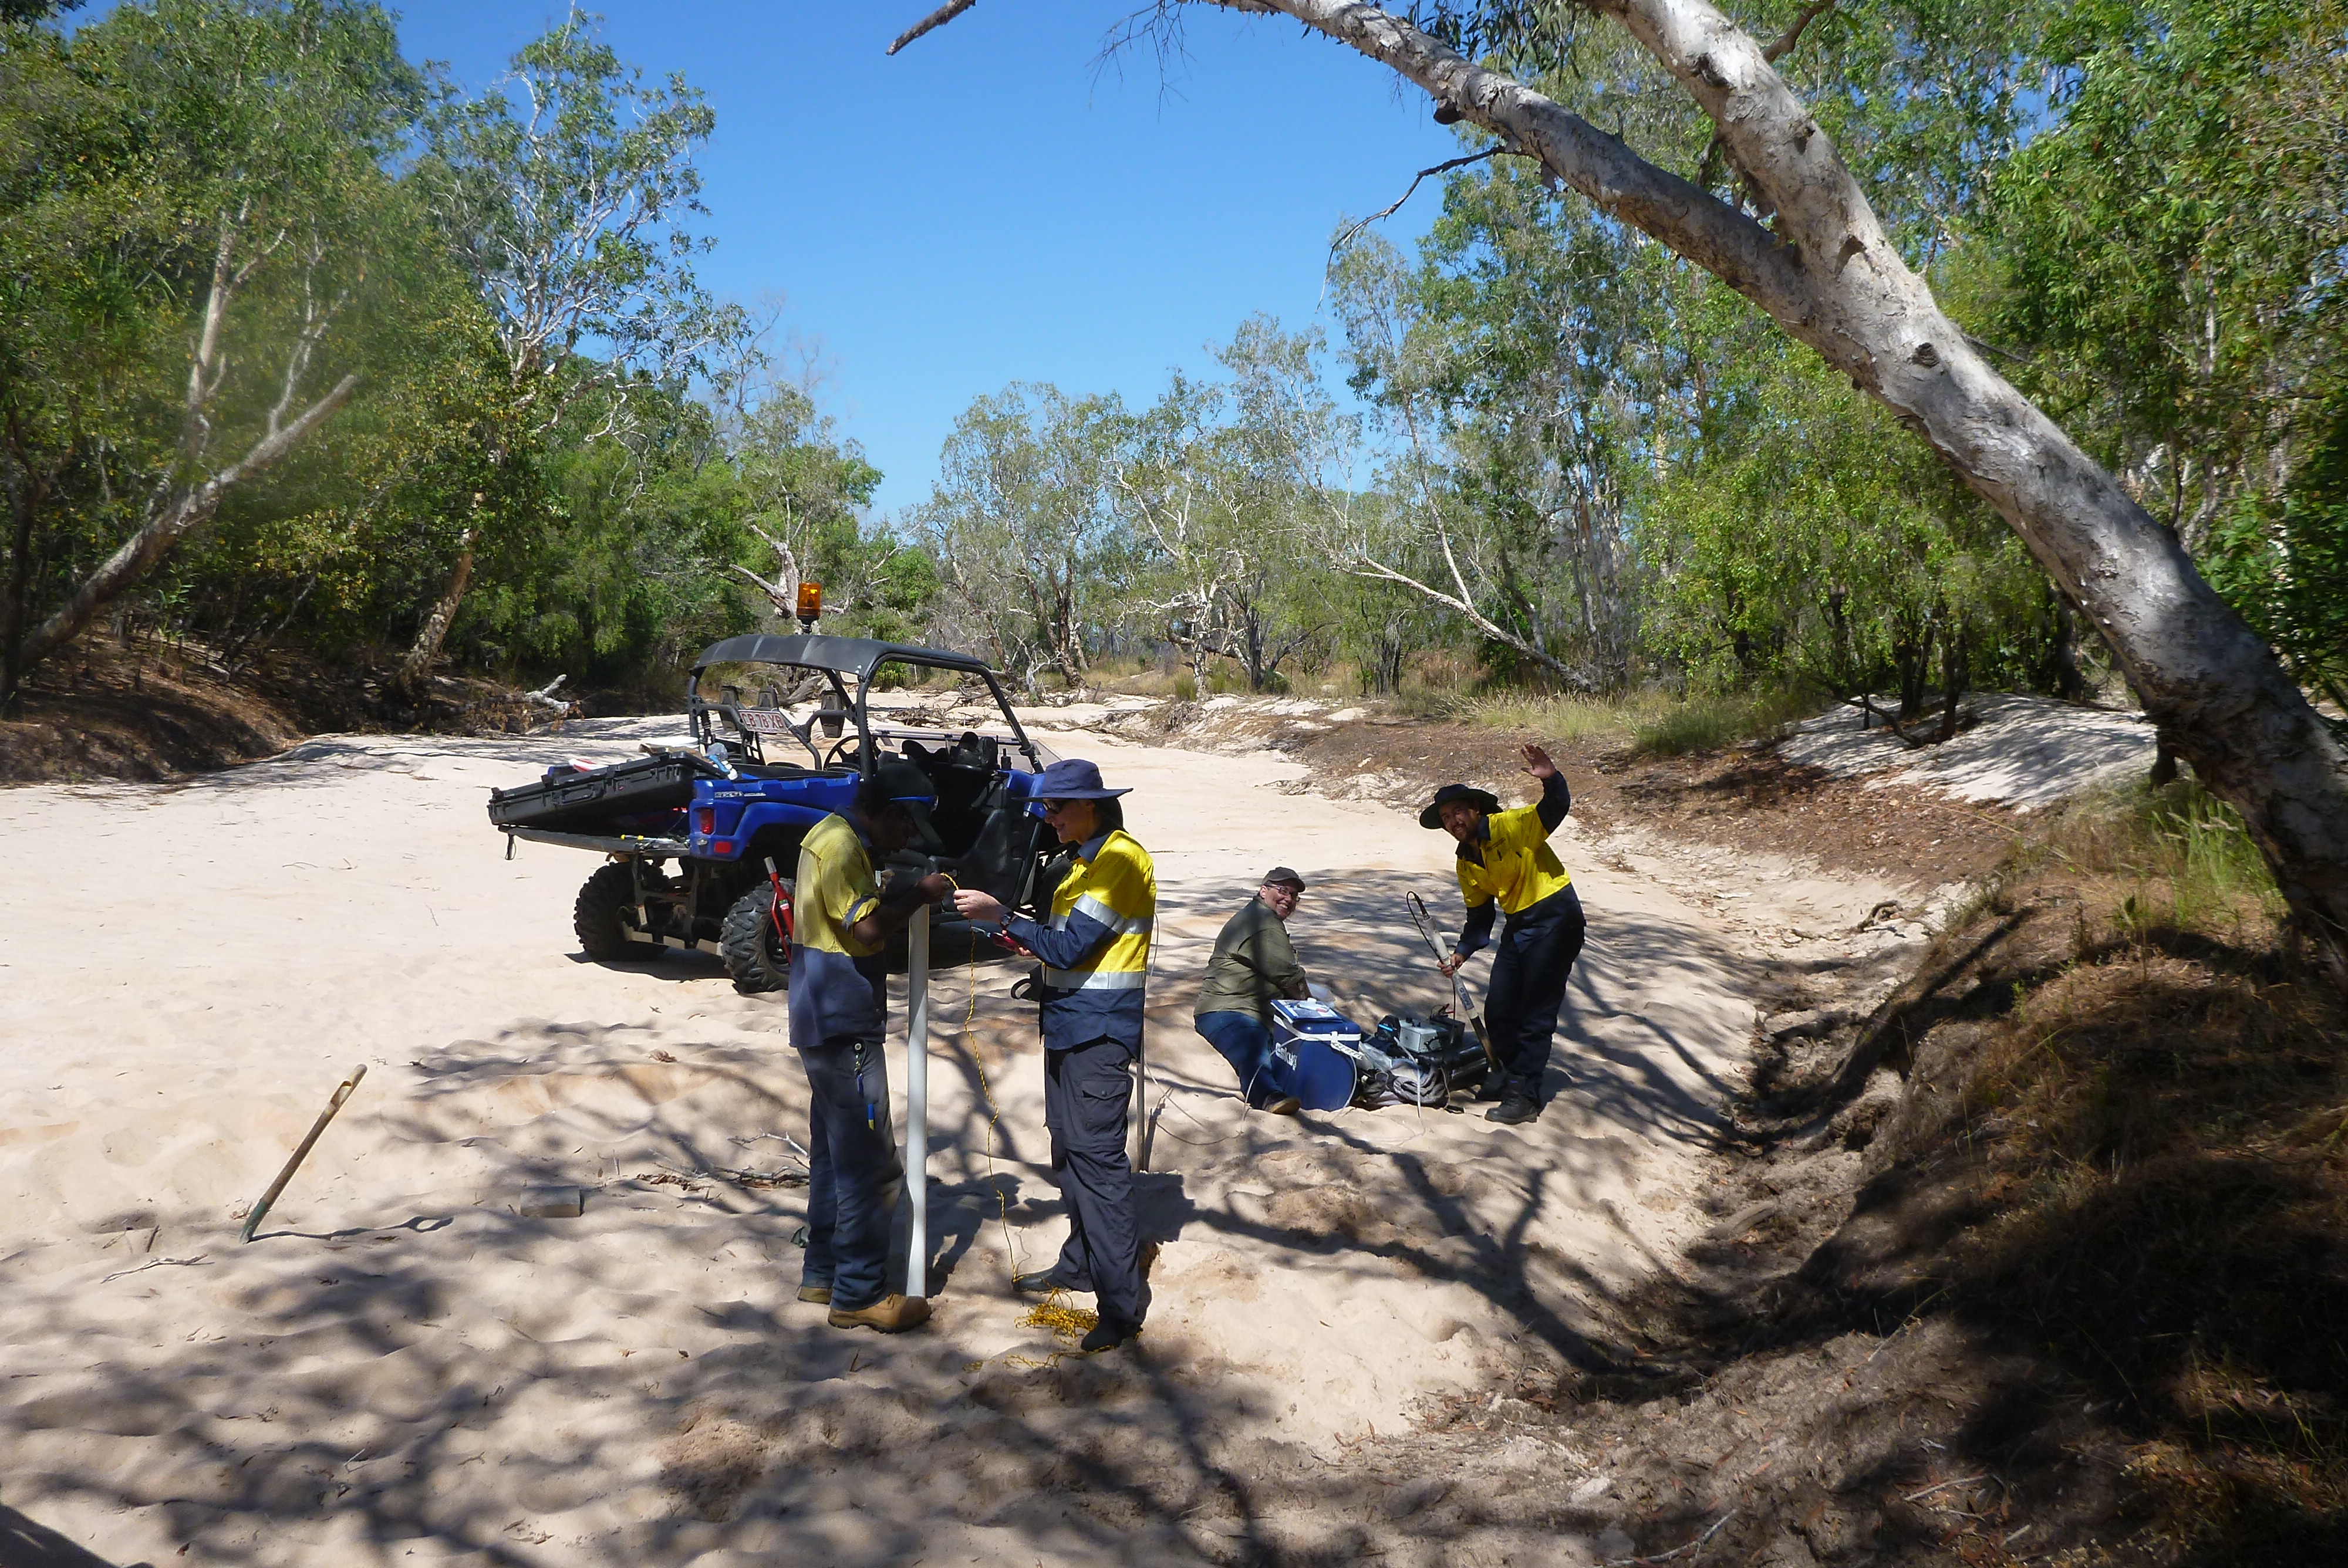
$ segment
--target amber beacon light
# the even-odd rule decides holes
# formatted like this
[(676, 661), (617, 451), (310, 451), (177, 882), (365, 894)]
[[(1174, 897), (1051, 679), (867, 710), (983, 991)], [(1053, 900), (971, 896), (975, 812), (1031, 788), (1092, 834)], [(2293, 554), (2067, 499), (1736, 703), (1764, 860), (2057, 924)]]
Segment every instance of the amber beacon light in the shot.
[(820, 583), (813, 580), (802, 580), (798, 585), (797, 594), (796, 617), (804, 628), (811, 630), (813, 624), (820, 616), (822, 605), (822, 588)]

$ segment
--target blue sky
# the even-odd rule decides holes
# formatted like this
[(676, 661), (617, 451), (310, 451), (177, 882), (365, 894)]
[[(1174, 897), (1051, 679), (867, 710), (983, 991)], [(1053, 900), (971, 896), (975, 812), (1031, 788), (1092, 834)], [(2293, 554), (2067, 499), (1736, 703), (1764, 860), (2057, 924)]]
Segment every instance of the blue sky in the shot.
[[(977, 395), (1022, 379), (1148, 401), (1175, 364), (1198, 367), (1251, 312), (1270, 312), (1293, 330), (1313, 320), (1332, 229), (1395, 200), (1416, 169), (1457, 153), (1457, 142), (1384, 67), (1286, 23), (1201, 13), (1187, 18), (1188, 56), (1164, 74), (1146, 53), (1097, 73), (1104, 35), (1145, 0), (988, 0), (891, 58), (885, 45), (935, 0), (767, 0), (767, 4), (605, 0), (603, 34), (623, 56), (657, 75), (678, 70), (708, 95), (718, 120), (700, 160), (716, 251), (700, 266), (714, 292), (748, 303), (777, 292), (788, 298), (787, 327), (821, 341), (837, 368), (826, 405), (885, 474), (877, 508), (890, 513), (926, 498), (952, 421)], [(514, 48), (563, 15), (545, 0), (417, 0), (397, 8), (408, 56), (443, 60), (471, 88), (495, 77)], [(1440, 192), (1430, 180), (1384, 231), (1405, 244), (1434, 218)]]

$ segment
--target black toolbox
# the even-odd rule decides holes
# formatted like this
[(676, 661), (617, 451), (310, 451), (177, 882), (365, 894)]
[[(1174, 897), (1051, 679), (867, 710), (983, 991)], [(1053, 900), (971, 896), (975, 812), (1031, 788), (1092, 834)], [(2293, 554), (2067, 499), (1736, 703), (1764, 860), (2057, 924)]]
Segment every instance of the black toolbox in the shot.
[(668, 753), (583, 772), (567, 767), (552, 769), (540, 784), (492, 791), (488, 811), (493, 825), (554, 829), (581, 827), (605, 821), (684, 808), (691, 803), (694, 783), (703, 776), (720, 776), (720, 770), (701, 757), (684, 753)]

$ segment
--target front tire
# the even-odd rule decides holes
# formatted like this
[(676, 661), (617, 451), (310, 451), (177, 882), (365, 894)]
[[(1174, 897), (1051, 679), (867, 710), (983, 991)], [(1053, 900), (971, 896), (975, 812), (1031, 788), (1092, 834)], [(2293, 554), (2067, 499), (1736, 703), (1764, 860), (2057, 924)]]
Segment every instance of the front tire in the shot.
[(742, 895), (729, 908), (722, 926), (720, 947), (722, 958), (737, 991), (747, 995), (766, 994), (788, 989), (789, 957), (776, 928), (773, 912), (775, 897), (772, 886), (761, 883)]
[[(632, 940), (626, 933), (638, 929), (636, 884), (630, 864), (613, 861), (599, 868), (585, 882), (574, 901), (574, 933), (586, 957), (598, 963), (659, 957), (664, 948)], [(659, 879), (659, 873), (647, 871), (648, 881)]]

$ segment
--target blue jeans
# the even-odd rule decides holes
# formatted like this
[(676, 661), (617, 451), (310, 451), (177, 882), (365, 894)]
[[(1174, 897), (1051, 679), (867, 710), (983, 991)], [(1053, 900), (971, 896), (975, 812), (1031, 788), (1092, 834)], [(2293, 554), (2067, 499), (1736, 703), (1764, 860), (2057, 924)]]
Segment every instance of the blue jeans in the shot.
[(1272, 1058), (1272, 1042), (1268, 1026), (1253, 1012), (1238, 1010), (1215, 1010), (1197, 1016), (1195, 1028), (1234, 1070), (1242, 1097), (1256, 1109), (1281, 1096), (1281, 1090), (1265, 1070)]
[(895, 1153), (883, 1050), (879, 1043), (862, 1044), (844, 1035), (798, 1050), (812, 1091), (809, 1141), (808, 1238), (803, 1263), (802, 1286), (829, 1286), (833, 1309), (855, 1311), (874, 1305), (889, 1294), (886, 1276), (894, 1194), (902, 1173)]

